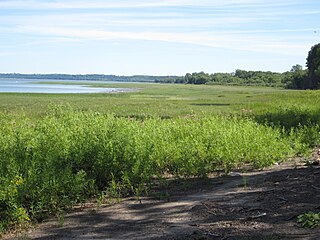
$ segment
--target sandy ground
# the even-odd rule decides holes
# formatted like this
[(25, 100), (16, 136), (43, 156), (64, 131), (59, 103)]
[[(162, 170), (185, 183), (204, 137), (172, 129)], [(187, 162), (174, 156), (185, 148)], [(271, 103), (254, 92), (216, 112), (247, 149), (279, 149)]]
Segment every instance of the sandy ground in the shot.
[(320, 212), (320, 166), (307, 166), (299, 160), (277, 165), (262, 171), (256, 171), (232, 173), (228, 176), (213, 177), (203, 180), (196, 179), (180, 180), (171, 180), (166, 187), (159, 187), (152, 190), (149, 197), (143, 197), (140, 202), (135, 197), (127, 198), (116, 204), (103, 204), (98, 207), (95, 203), (88, 206), (75, 208), (60, 221), (54, 218), (38, 225), (24, 233), (7, 235), (3, 239), (31, 239), (38, 240), (61, 239), (175, 239), (226, 239), (230, 240), (243, 239), (305, 239), (320, 239), (320, 227), (313, 229), (305, 229), (297, 224), (297, 216), (308, 211)]

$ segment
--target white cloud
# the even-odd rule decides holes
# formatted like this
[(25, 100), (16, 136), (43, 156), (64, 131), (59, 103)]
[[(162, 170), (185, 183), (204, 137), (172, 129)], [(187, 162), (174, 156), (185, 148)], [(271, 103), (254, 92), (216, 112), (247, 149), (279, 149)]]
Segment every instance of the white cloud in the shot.
[[(206, 28), (213, 32), (215, 27), (233, 30), (238, 29), (245, 30), (246, 24), (255, 23), (259, 24), (267, 22), (279, 22), (284, 15), (299, 15), (320, 13), (320, 11), (305, 9), (298, 12), (295, 10), (285, 10), (276, 8), (266, 9), (265, 6), (273, 6), (279, 4), (292, 4), (296, 0), (281, 0), (277, 1), (273, 0), (266, 1), (260, 0), (226, 0), (222, 1), (208, 0), (164, 0), (160, 1), (150, 0), (93, 0), (89, 1), (79, 0), (57, 0), (53, 1), (43, 0), (26, 0), (22, 1), (14, 0), (0, 0), (0, 8), (17, 8), (25, 10), (30, 9), (45, 9), (51, 11), (38, 11), (34, 12), (20, 11), (13, 14), (4, 14), (0, 16), (0, 27), (4, 25), (10, 25), (15, 26), (23, 24), (27, 25), (55, 27), (64, 26), (80, 26), (96, 28), (114, 28), (119, 27), (120, 31), (124, 28), (166, 28), (179, 30), (179, 28), (187, 28), (190, 32)], [(161, 11), (156, 10), (160, 6), (191, 6), (196, 8), (191, 8), (187, 11), (182, 10), (178, 7)], [(138, 7), (154, 7), (152, 11), (140, 9), (136, 11), (131, 11), (123, 8), (133, 8)], [(96, 10), (106, 8), (121, 8), (116, 11), (97, 12)], [(70, 11), (71, 8), (80, 9), (82, 11)], [(57, 11), (60, 9), (70, 9), (65, 11)], [(210, 8), (198, 8), (202, 6), (206, 6)]]
[(192, 17), (188, 18), (184, 16), (180, 17), (169, 17), (171, 16), (163, 17), (157, 16), (151, 17), (142, 16), (136, 17), (126, 16), (111, 16), (108, 14), (51, 14), (47, 15), (19, 16), (0, 16), (0, 21), (4, 23), (18, 26), (22, 24), (33, 26), (46, 26), (51, 27), (56, 26), (82, 27), (103, 28), (105, 29), (110, 28), (131, 28), (133, 27), (141, 29), (149, 28), (150, 29), (159, 28), (170, 29), (174, 28), (178, 31), (187, 27), (189, 31), (196, 31), (199, 29), (210, 28), (211, 32), (213, 27), (228, 26), (237, 26), (255, 21), (262, 21), (262, 18), (250, 17), (228, 17), (218, 16), (213, 18), (207, 17), (198, 18), (196, 17)]
[(265, 1), (261, 0), (226, 0), (222, 1), (218, 0), (158, 0), (114, 0), (105, 1), (101, 0), (93, 0), (89, 1), (79, 0), (59, 0), (55, 1), (43, 0), (19, 0), (5, 0), (0, 2), (0, 8), (15, 9), (90, 9), (94, 8), (98, 9), (105, 8), (131, 8), (154, 7), (159, 7), (182, 6), (195, 6), (199, 7), (203, 6), (218, 7), (230, 5), (234, 5), (241, 6), (239, 5), (250, 6), (262, 5), (267, 6), (277, 6), (289, 3), (293, 3), (293, 0), (289, 1), (284, 0), (280, 1), (270, 0), (266, 3)]
[[(135, 40), (158, 41), (187, 44), (247, 51), (281, 53), (289, 55), (304, 55), (310, 46), (310, 39), (298, 33), (317, 30), (307, 26), (303, 28), (288, 28), (280, 29), (276, 26), (270, 30), (270, 24), (277, 24), (284, 15), (296, 15), (298, 10), (293, 8), (287, 11), (276, 7), (299, 2), (298, 0), (271, 0), (267, 1), (261, 0), (167, 0), (158, 1), (152, 0), (94, 0), (90, 1), (78, 0), (57, 0), (53, 1), (45, 0), (27, 0), (23, 1), (13, 0), (0, 1), (0, 9), (26, 9), (41, 10), (36, 12), (18, 11), (12, 15), (8, 14), (0, 16), (0, 26), (4, 33), (12, 33), (23, 34), (34, 37), (28, 44), (34, 45), (46, 42), (69, 42), (119, 40)], [(136, 11), (129, 11), (123, 8), (138, 8), (151, 7), (155, 10), (162, 6), (173, 7), (162, 11), (147, 11), (143, 8)], [(316, 14), (318, 10), (303, 9), (298, 14)], [(118, 7), (118, 11), (96, 11), (96, 9), (112, 9)], [(179, 6), (189, 6), (188, 11), (180, 10)], [(267, 29), (260, 23), (270, 23)], [(71, 9), (81, 9), (81, 11), (68, 11)]]
[(216, 36), (209, 33), (200, 33), (196, 34), (180, 33), (150, 32), (128, 32), (96, 30), (92, 30), (58, 27), (45, 27), (23, 26), (18, 29), (18, 31), (36, 34), (44, 36), (48, 36), (55, 37), (59, 39), (67, 39), (70, 41), (73, 39), (85, 41), (95, 41), (118, 40), (132, 40), (155, 41), (159, 41), (186, 44), (191, 44), (203, 46), (229, 49), (238, 50), (258, 52), (279, 53), (290, 55), (305, 55), (306, 50), (310, 47), (308, 43), (302, 44), (292, 43), (284, 41), (279, 41), (278, 38), (253, 36), (245, 34), (232, 34), (228, 33), (216, 35)]

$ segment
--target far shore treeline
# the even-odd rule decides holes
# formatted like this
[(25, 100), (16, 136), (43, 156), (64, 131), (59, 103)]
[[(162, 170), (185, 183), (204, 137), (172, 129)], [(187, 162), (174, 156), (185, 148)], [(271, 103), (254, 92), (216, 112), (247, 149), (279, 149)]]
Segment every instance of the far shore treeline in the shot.
[(298, 64), (293, 66), (290, 71), (282, 73), (267, 71), (249, 71), (237, 69), (232, 73), (219, 73), (209, 74), (204, 72), (192, 73), (193, 74), (188, 73), (183, 77), (174, 79), (166, 78), (158, 82), (174, 83), (197, 84), (214, 84), (237, 85), (246, 85), (265, 86), (282, 87), (290, 89), (320, 89), (320, 43), (312, 47), (308, 54), (306, 65), (307, 69), (304, 70), (302, 66)]
[(67, 80), (85, 80), (129, 82), (147, 82), (166, 83), (189, 84), (208, 84), (231, 85), (246, 85), (259, 86), (282, 87), (289, 89), (320, 89), (320, 43), (312, 47), (308, 54), (306, 65), (308, 69), (304, 69), (301, 65), (297, 64), (292, 66), (291, 70), (282, 73), (267, 71), (249, 71), (238, 69), (231, 73), (215, 73), (211, 74), (203, 72), (188, 73), (184, 76), (161, 76), (143, 75), (123, 76), (96, 74), (45, 74), (30, 74), (8, 73), (0, 73), (0, 78), (29, 79), (44, 79)]
[(278, 87), (293, 88), (297, 88), (295, 84), (293, 84), (293, 78), (307, 75), (307, 71), (302, 69), (303, 66), (297, 65), (292, 67), (291, 71), (280, 73), (268, 71), (249, 71), (237, 69), (232, 73), (215, 73), (211, 74), (203, 72), (188, 73), (184, 76), (149, 76), (145, 75), (127, 76), (106, 75), (90, 74), (79, 75), (63, 74), (30, 74), (8, 73), (0, 73), (0, 78), (13, 79), (58, 80), (100, 81), (130, 82), (145, 82), (185, 84), (208, 84), (231, 85), (241, 85), (264, 86)]
[(37, 79), (60, 80), (78, 80), (89, 81), (93, 80), (98, 81), (108, 81), (131, 82), (154, 82), (155, 78), (161, 81), (162, 79), (167, 78), (169, 77), (167, 76), (156, 76), (158, 77), (145, 75), (121, 76), (112, 75), (96, 74), (31, 74), (11, 73), (0, 73), (0, 78), (25, 79)]

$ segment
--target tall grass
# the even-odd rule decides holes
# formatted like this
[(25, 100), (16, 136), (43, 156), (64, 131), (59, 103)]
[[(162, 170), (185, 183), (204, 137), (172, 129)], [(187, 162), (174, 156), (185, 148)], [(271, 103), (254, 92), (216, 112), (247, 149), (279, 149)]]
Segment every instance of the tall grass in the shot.
[(253, 119), (259, 123), (265, 124), (273, 127), (282, 129), (286, 132), (296, 135), (303, 143), (308, 145), (311, 147), (320, 146), (320, 113), (319, 109), (312, 106), (303, 106), (291, 105), (286, 107), (281, 106), (275, 107), (269, 110), (259, 114), (254, 115)]
[(57, 108), (41, 120), (29, 120), (26, 116), (15, 117), (2, 113), (0, 119), (0, 232), (12, 225), (21, 223), (30, 219), (41, 219), (49, 214), (55, 213), (98, 193), (118, 184), (137, 194), (156, 177), (160, 178), (166, 173), (172, 174), (177, 177), (204, 176), (213, 171), (218, 170), (230, 171), (230, 169), (247, 164), (260, 168), (274, 163), (305, 149), (306, 145), (301, 142), (301, 138), (293, 137), (285, 134), (279, 129), (261, 125), (252, 120), (245, 118), (214, 116), (206, 117), (188, 116), (164, 120), (156, 117), (142, 120), (123, 118), (91, 112), (81, 112)]

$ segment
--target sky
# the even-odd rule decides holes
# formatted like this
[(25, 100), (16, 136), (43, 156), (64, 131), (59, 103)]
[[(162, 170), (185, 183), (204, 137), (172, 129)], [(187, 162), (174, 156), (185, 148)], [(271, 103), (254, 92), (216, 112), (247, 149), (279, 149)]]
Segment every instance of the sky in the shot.
[(0, 0), (0, 73), (41, 73), (98, 74), (133, 75), (141, 74), (148, 75), (184, 75), (188, 72), (233, 72), (237, 69), (271, 71), (280, 72), (289, 71), (293, 65), (299, 64), (305, 67), (306, 57), (311, 47), (320, 42), (320, 0), (314, 0), (156, 0)]

